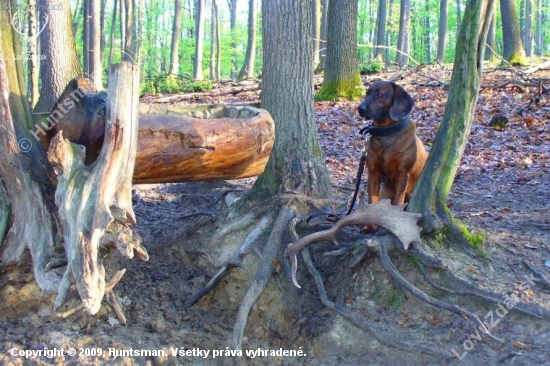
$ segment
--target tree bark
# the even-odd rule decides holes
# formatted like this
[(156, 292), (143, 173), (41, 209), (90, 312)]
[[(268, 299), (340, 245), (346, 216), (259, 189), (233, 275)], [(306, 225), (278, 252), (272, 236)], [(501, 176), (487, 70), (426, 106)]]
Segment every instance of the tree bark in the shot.
[(170, 74), (178, 75), (179, 67), (179, 54), (178, 56), (179, 49), (179, 45), (181, 29), (181, 20), (182, 0), (174, 0), (174, 15), (172, 31), (172, 39), (170, 59)]
[(196, 0), (196, 13), (195, 46), (194, 74), (193, 76), (195, 80), (204, 80), (202, 63), (203, 61), (203, 52), (204, 22), (204, 16), (205, 0)]
[(192, 118), (173, 115), (140, 115), (137, 155), (133, 180), (134, 184), (147, 183), (168, 183), (245, 178), (258, 175), (263, 172), (272, 149), (275, 135), (273, 121), (268, 112), (250, 107), (225, 107), (219, 106), (206, 118)]
[(506, 61), (513, 65), (526, 65), (526, 56), (521, 37), (518, 18), (515, 6), (515, 0), (500, 0), (503, 34), (503, 56)]
[(230, 25), (231, 47), (232, 48), (231, 55), (231, 72), (230, 76), (231, 80), (236, 79), (237, 67), (237, 60), (236, 49), (237, 45), (236, 40), (236, 22), (237, 4), (237, 0), (227, 0), (230, 16)]
[(51, 111), (56, 101), (63, 91), (65, 87), (71, 79), (83, 75), (77, 55), (74, 36), (72, 32), (72, 22), (70, 0), (59, 0), (59, 6), (53, 6), (49, 0), (38, 0), (38, 6), (40, 10), (40, 27), (45, 25), (44, 30), (40, 35), (41, 52), (45, 56), (41, 66), (40, 78), (42, 86), (40, 96), (34, 111), (41, 112), (47, 112)]
[(103, 90), (102, 82), (101, 37), (101, 26), (100, 22), (101, 16), (100, 0), (85, 0), (84, 5), (84, 20), (84, 75), (92, 80), (94, 85), (97, 90)]
[(55, 303), (56, 308), (62, 305), (65, 300), (73, 277), (84, 308), (91, 314), (95, 314), (100, 309), (105, 290), (105, 271), (102, 260), (111, 249), (116, 249), (124, 256), (130, 259), (135, 256), (143, 260), (149, 259), (147, 253), (141, 245), (141, 239), (135, 230), (136, 219), (132, 206), (132, 178), (137, 148), (139, 69), (126, 62), (112, 66), (108, 92), (111, 97), (108, 101), (108, 112), (105, 137), (100, 159), (90, 167), (84, 165), (84, 153), (78, 146), (63, 138), (61, 131), (52, 141), (48, 154), (49, 159), (56, 168), (59, 180), (56, 192), (56, 201), (64, 231), (64, 245), (68, 262)]
[(447, 37), (448, 10), (448, 0), (441, 0), (440, 7), (439, 23), (438, 34), (438, 48), (437, 63), (443, 64), (445, 60), (446, 47)]
[(317, 96), (319, 100), (336, 100), (340, 98), (354, 99), (364, 94), (364, 88), (360, 76), (358, 67), (357, 44), (357, 22), (358, 2), (355, 0), (343, 0), (339, 1), (330, 1), (328, 10), (327, 51), (324, 82)]
[(457, 45), (449, 96), (442, 121), (425, 167), (406, 210), (422, 214), (422, 226), (429, 231), (440, 228), (443, 222), (452, 223), (452, 216), (446, 205), (447, 200), (458, 166), (459, 162), (464, 150), (473, 119), (481, 78), (486, 40), (496, 0), (468, 0), (465, 10), (463, 22)]
[[(385, 32), (387, 12), (387, 0), (379, 0), (378, 14), (377, 21), (377, 29), (376, 46), (385, 46)], [(375, 47), (374, 58), (378, 57), (384, 53), (384, 47)]]
[[(254, 67), (256, 47), (257, 17), (257, 13), (256, 0), (249, 0), (248, 28), (247, 48), (244, 62), (238, 77), (239, 79), (250, 78), (254, 78)], [(318, 47), (318, 40), (317, 42), (317, 49)], [(314, 0), (319, 1), (321, 0)], [(315, 45), (315, 39), (314, 42)]]
[[(262, 108), (267, 110), (274, 118), (277, 134), (273, 150), (264, 172), (257, 180), (249, 195), (249, 199), (259, 199), (271, 197), (278, 193), (295, 192), (323, 198), (332, 196), (332, 187), (318, 139), (313, 100), (313, 73), (311, 32), (312, 20), (310, 3), (305, 1), (283, 0), (262, 1), (264, 56)], [(285, 47), (281, 47), (280, 36), (285, 33)]]
[(37, 104), (39, 96), (39, 74), (40, 56), (38, 53), (38, 31), (39, 31), (37, 23), (36, 8), (37, 3), (36, 0), (29, 0), (28, 9), (29, 22), (28, 43), (28, 74), (30, 97), (30, 105), (32, 109)]
[(397, 47), (398, 51), (396, 57), (396, 61), (399, 65), (404, 66), (408, 64), (408, 58), (409, 60), (408, 51), (408, 37), (410, 25), (410, 0), (401, 0), (400, 15), (399, 29), (398, 38), (398, 43)]
[(320, 53), (319, 55), (320, 50), (321, 30), (322, 9), (321, 0), (311, 0), (313, 25), (312, 23), (313, 52), (314, 53), (313, 57), (314, 69), (317, 67), (320, 61)]
[(217, 0), (212, 0), (211, 13), (211, 42), (210, 71), (210, 80), (219, 80), (221, 76), (221, 69), (220, 56), (221, 48), (219, 16), (219, 12), (217, 2)]

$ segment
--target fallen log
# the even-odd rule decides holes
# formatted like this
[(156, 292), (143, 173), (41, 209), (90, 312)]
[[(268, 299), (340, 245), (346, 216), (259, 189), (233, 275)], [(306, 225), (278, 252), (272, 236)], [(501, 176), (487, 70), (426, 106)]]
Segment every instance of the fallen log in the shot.
[[(145, 104), (139, 104), (139, 125), (137, 154), (133, 180), (133, 184), (150, 183), (170, 183), (211, 180), (239, 179), (258, 175), (262, 173), (269, 158), (274, 141), (274, 122), (267, 111), (250, 106), (235, 106), (213, 105), (186, 107), (162, 107)], [(82, 130), (85, 135), (89, 129), (104, 130), (104, 117), (95, 113), (81, 113), (80, 110), (100, 110), (99, 106), (89, 105), (85, 103), (99, 103), (100, 98), (81, 98), (78, 102), (79, 109), (75, 113), (57, 114), (55, 120), (51, 119), (53, 114), (35, 114), (35, 120), (38, 134), (47, 150), (49, 146), (49, 140), (58, 130), (73, 129), (75, 124), (89, 127)], [(86, 156), (86, 165), (92, 164), (97, 158), (102, 145), (89, 144)], [(73, 136), (68, 139), (76, 143), (80, 142)], [(50, 133), (49, 129), (54, 129), (55, 133)]]
[(184, 109), (173, 108), (164, 112), (155, 107), (147, 106), (140, 107), (140, 115), (137, 156), (133, 179), (133, 184), (148, 183), (167, 183), (245, 178), (258, 175), (263, 172), (273, 146), (274, 138), (274, 122), (267, 111), (248, 106), (223, 106), (219, 105), (188, 112)]

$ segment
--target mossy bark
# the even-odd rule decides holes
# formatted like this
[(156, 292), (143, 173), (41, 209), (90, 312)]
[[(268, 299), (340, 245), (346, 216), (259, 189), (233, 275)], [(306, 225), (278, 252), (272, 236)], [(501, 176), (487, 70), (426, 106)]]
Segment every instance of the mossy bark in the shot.
[(325, 76), (323, 84), (317, 96), (317, 100), (335, 100), (340, 98), (351, 99), (355, 99), (364, 94), (364, 89), (359, 72), (357, 46), (357, 22), (358, 2), (351, 0), (342, 0), (338, 2), (329, 2), (328, 11), (328, 20), (327, 43), (325, 71)]
[(408, 206), (408, 211), (417, 212), (423, 215), (421, 223), (425, 230), (430, 231), (440, 229), (446, 224), (452, 224), (454, 220), (452, 214), (446, 204), (447, 199), (467, 141), (474, 115), (482, 73), (485, 45), (492, 14), (495, 7), (495, 0), (489, 0), (477, 1), (469, 0), (466, 6), (463, 21), (456, 48), (456, 53), (449, 97), (446, 106), (444, 116), (437, 134), (426, 165), (414, 191)]

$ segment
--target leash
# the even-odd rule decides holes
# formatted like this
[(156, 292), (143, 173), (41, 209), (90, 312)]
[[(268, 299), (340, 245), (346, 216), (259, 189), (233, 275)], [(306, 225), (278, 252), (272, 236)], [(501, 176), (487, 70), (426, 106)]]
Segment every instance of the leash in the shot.
[[(410, 123), (410, 119), (409, 116), (388, 127), (376, 127), (371, 123), (359, 130), (359, 134), (365, 137), (362, 151), (356, 177), (356, 183), (352, 199), (344, 216), (348, 215), (352, 212), (356, 202), (360, 187), (360, 186), (366, 163), (366, 158), (368, 143), (368, 136), (369, 134), (374, 137), (385, 137), (393, 135), (406, 129)], [(327, 211), (323, 211), (309, 216), (305, 223), (309, 225), (311, 219), (326, 215), (327, 221), (332, 222), (338, 221), (342, 215)]]

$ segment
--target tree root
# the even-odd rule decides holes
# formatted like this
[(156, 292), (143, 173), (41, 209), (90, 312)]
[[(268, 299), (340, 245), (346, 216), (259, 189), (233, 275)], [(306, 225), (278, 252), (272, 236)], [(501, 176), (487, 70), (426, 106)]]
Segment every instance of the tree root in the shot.
[(391, 336), (389, 332), (384, 331), (373, 322), (364, 317), (353, 314), (349, 308), (344, 305), (336, 305), (333, 301), (329, 300), (323, 284), (323, 280), (313, 264), (309, 253), (306, 249), (302, 249), (301, 254), (305, 264), (314, 279), (318, 289), (321, 302), (330, 309), (347, 319), (356, 326), (372, 335), (376, 340), (385, 345), (411, 353), (419, 353), (441, 357), (446, 357), (448, 356), (434, 349), (405, 341)]
[(280, 248), (284, 231), (289, 220), (294, 214), (294, 209), (286, 205), (280, 211), (268, 240), (264, 248), (256, 274), (249, 287), (247, 292), (244, 297), (238, 312), (233, 334), (232, 343), (233, 349), (238, 350), (242, 350), (242, 342), (247, 321), (250, 310), (263, 292), (272, 274), (273, 268), (273, 261)]
[(237, 251), (233, 255), (220, 269), (204, 287), (194, 294), (192, 298), (185, 303), (185, 307), (189, 307), (195, 304), (202, 297), (212, 291), (229, 272), (234, 267), (242, 265), (242, 260), (250, 253), (252, 244), (256, 241), (271, 223), (272, 219), (271, 215), (264, 215), (254, 230), (251, 231)]
[(492, 335), (483, 322), (474, 314), (455, 305), (449, 304), (434, 298), (421, 291), (402, 276), (396, 268), (391, 260), (388, 253), (388, 249), (387, 245), (383, 244), (380, 247), (380, 255), (381, 263), (393, 279), (397, 283), (417, 298), (433, 306), (441, 308), (460, 315), (465, 318), (472, 319), (487, 336), (494, 341), (501, 343), (505, 342), (501, 339)]
[(537, 278), (534, 279), (535, 282), (539, 284), (548, 288), (550, 288), (550, 283), (546, 278), (545, 276), (526, 260), (522, 260), (523, 264), (529, 268), (529, 269)]
[[(126, 318), (115, 296), (114, 297), (113, 289), (118, 283), (126, 272), (126, 269), (123, 269), (116, 272), (106, 285), (105, 290), (105, 294), (104, 298), (109, 306), (113, 311), (121, 324), (126, 324), (127, 322)], [(71, 316), (84, 309), (85, 309), (84, 303), (80, 303), (80, 304), (72, 308), (65, 312), (61, 313), (56, 313), (58, 318), (65, 319)]]

